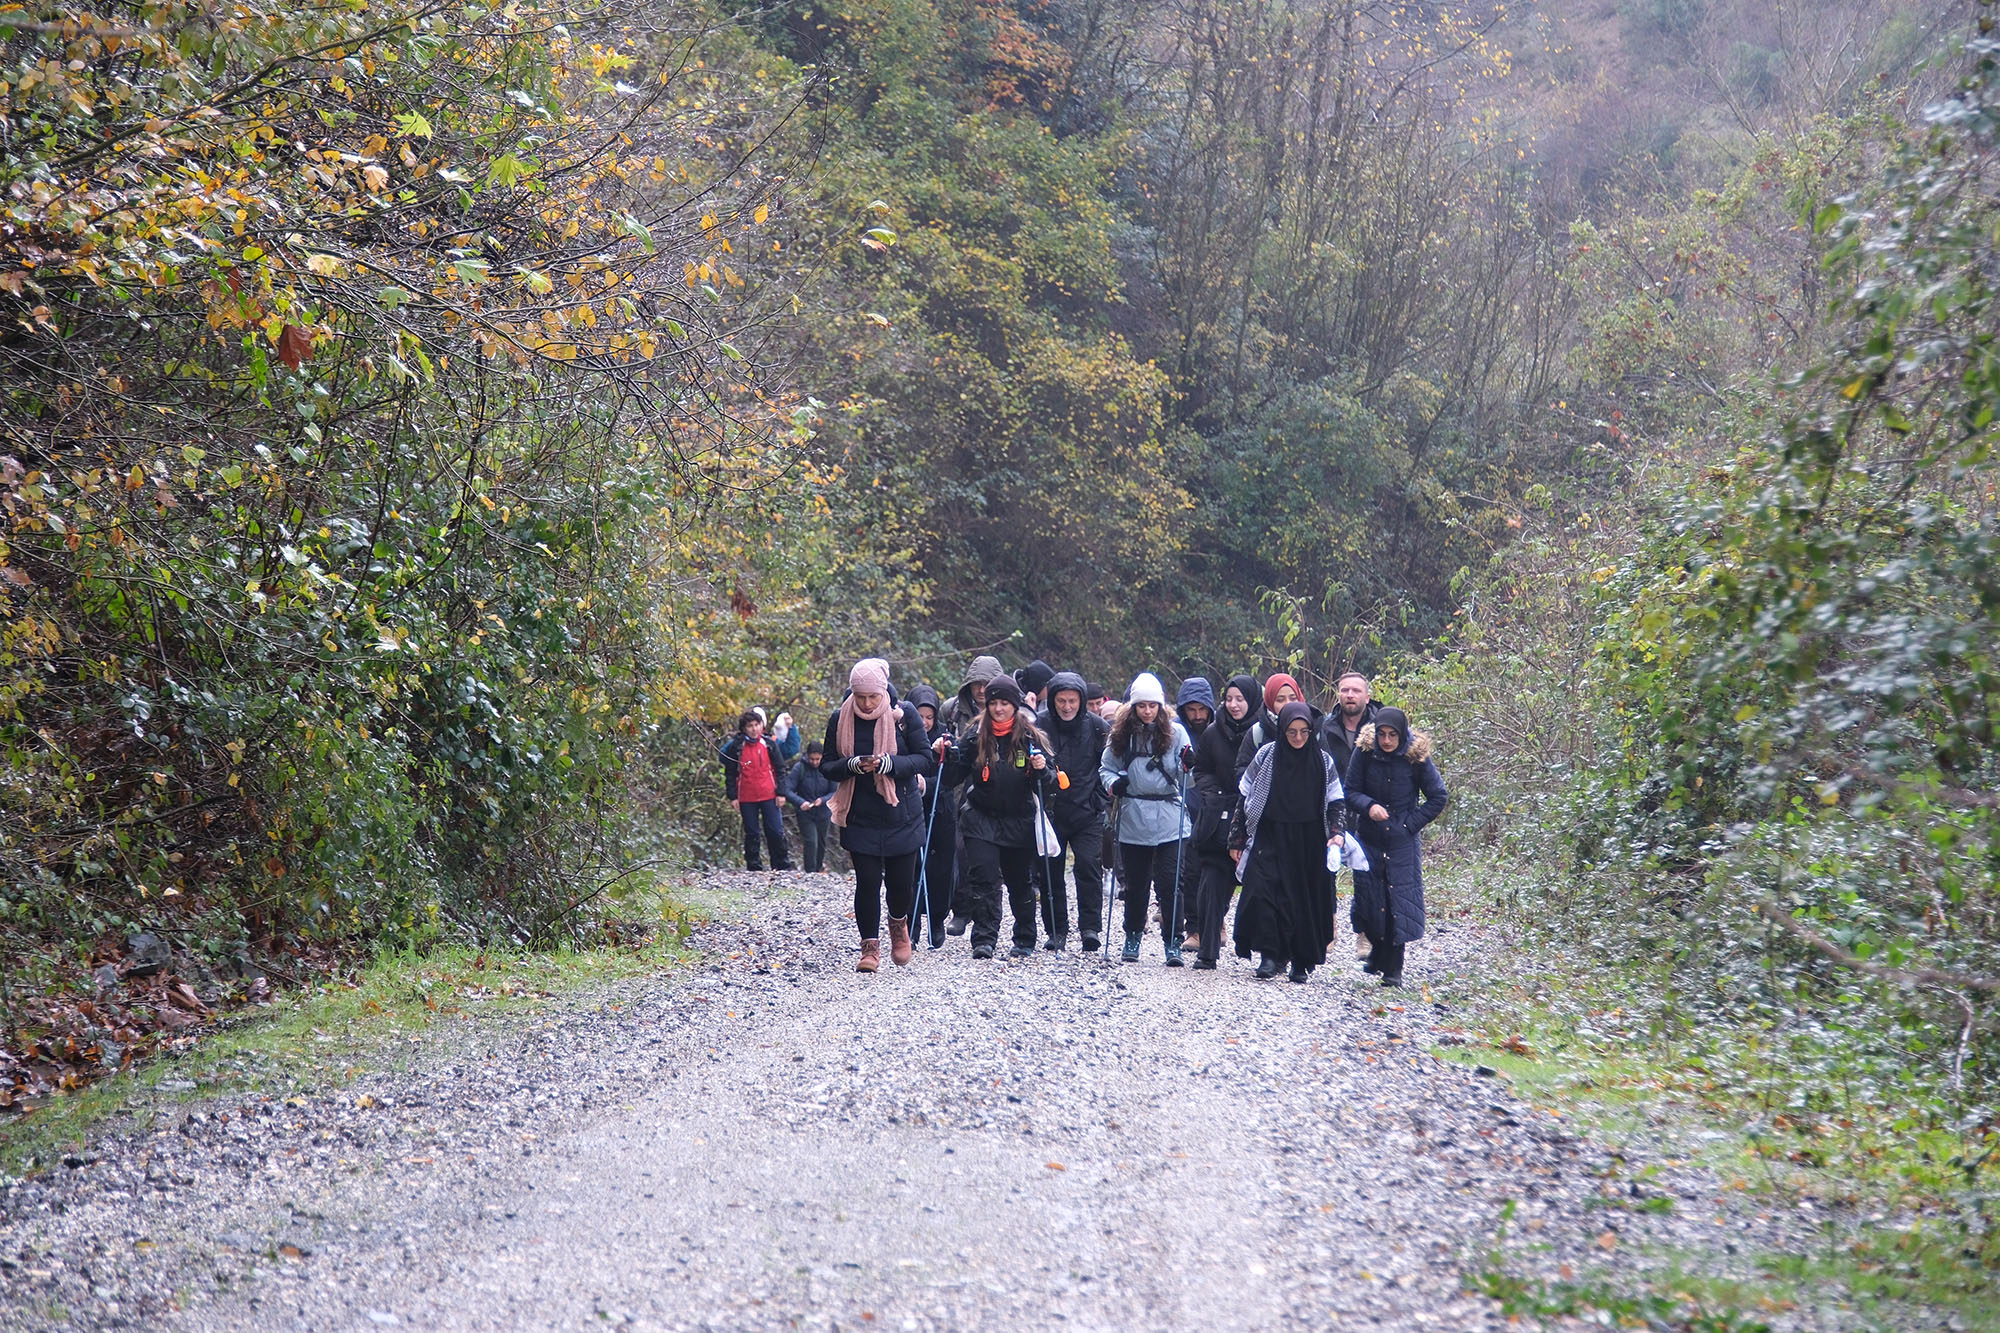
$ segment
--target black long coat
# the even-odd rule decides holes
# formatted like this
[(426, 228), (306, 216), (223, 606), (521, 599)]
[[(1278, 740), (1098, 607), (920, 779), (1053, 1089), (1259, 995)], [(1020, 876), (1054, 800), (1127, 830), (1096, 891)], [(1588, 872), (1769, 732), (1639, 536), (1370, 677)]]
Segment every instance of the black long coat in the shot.
[[(1377, 943), (1406, 943), (1422, 938), (1426, 927), (1419, 832), (1444, 811), (1449, 795), (1433, 761), (1430, 738), (1415, 731), (1395, 753), (1384, 755), (1375, 748), (1375, 729), (1372, 724), (1362, 730), (1344, 782), (1347, 801), (1354, 814), (1350, 822), (1370, 859), (1372, 874), (1357, 877), (1352, 919), (1355, 928)], [(1390, 817), (1381, 823), (1367, 817), (1371, 805), (1382, 804)]]
[(934, 781), (938, 762), (928, 747), (921, 719), (914, 705), (905, 702), (898, 705), (898, 753), (890, 757), (890, 772), (895, 780), (898, 804), (891, 806), (877, 790), (873, 775), (857, 775), (852, 768), (852, 757), (838, 752), (838, 712), (828, 719), (819, 771), (833, 782), (853, 781), (854, 791), (846, 825), (842, 830), (839, 844), (851, 853), (881, 857), (902, 856), (920, 851), (924, 836), (925, 806), (916, 781), (920, 775)]

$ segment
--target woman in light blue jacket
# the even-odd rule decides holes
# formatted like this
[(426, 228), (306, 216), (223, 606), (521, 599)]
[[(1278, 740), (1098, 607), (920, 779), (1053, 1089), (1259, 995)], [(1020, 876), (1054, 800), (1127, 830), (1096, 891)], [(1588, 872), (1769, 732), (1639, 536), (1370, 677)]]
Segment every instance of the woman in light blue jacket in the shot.
[(1182, 941), (1173, 898), (1181, 843), (1191, 831), (1182, 796), (1182, 781), (1192, 757), (1188, 733), (1166, 708), (1163, 685), (1152, 673), (1141, 673), (1132, 683), (1127, 704), (1115, 722), (1100, 764), (1100, 781), (1114, 800), (1116, 832), (1125, 873), (1125, 939), (1122, 955), (1124, 962), (1138, 961), (1149, 899), (1156, 896), (1160, 904), (1167, 967), (1182, 967)]

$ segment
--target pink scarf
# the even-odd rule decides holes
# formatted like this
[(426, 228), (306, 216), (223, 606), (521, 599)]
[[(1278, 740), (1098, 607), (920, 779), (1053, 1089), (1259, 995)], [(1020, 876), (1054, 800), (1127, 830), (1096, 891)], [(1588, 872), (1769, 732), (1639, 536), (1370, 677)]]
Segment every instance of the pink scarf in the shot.
[[(888, 699), (889, 677), (888, 664), (881, 659), (863, 659), (850, 671), (850, 694), (837, 713), (835, 740), (840, 755), (853, 759), (864, 754), (891, 756), (900, 751), (899, 711)], [(855, 779), (851, 777), (838, 785), (829, 805), (833, 824), (845, 828), (854, 795)], [(899, 805), (895, 779), (886, 766), (874, 775), (876, 789), (887, 805)], [(856, 706), (856, 695), (864, 693), (880, 695), (880, 703), (874, 712), (864, 712)], [(872, 738), (865, 750), (857, 750), (858, 722), (871, 723)]]

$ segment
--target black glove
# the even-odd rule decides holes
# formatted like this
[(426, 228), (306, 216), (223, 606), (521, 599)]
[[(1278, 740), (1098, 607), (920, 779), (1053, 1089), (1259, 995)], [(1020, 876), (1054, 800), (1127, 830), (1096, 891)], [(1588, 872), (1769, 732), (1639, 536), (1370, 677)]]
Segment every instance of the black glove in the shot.
[(1127, 775), (1121, 774), (1114, 781), (1111, 787), (1111, 795), (1123, 797), (1129, 787), (1129, 779)]
[(1183, 768), (1191, 768), (1195, 756), (1195, 752), (1192, 746), (1183, 746), (1179, 755), (1180, 761)]

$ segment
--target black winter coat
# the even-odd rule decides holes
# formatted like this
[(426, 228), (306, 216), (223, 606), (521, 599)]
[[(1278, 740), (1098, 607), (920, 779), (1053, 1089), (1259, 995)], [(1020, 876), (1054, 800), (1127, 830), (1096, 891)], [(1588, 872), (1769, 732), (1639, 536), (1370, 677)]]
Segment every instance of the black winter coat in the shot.
[(894, 777), (898, 803), (892, 807), (879, 795), (873, 775), (857, 775), (852, 768), (852, 758), (838, 751), (838, 712), (828, 719), (819, 771), (834, 783), (853, 782), (854, 790), (846, 825), (841, 831), (840, 845), (851, 853), (881, 857), (893, 857), (919, 852), (924, 836), (925, 807), (918, 789), (917, 777), (934, 778), (938, 763), (927, 744), (921, 719), (914, 706), (906, 702), (898, 705), (898, 753), (890, 757), (890, 774)]
[(1018, 729), (996, 755), (990, 769), (980, 766), (976, 733), (961, 742), (945, 763), (943, 780), (947, 787), (966, 786), (959, 828), (965, 839), (982, 839), (1004, 847), (1034, 847), (1034, 797), (1041, 775), (1029, 767), (1023, 733)]
[(1218, 713), (1194, 744), (1195, 756), (1191, 769), (1193, 787), (1200, 797), (1191, 835), (1196, 854), (1226, 864), (1234, 826), (1239, 819), (1241, 802), (1236, 765), (1238, 750), (1252, 723), (1248, 716), (1240, 726), (1224, 713)]
[(1047, 787), (1050, 822), (1067, 839), (1101, 827), (1108, 807), (1108, 797), (1098, 779), (1099, 767), (1111, 724), (1085, 710), (1067, 725), (1050, 710), (1042, 710), (1036, 721), (1053, 746), (1051, 766), (1069, 777), (1069, 788), (1064, 791), (1052, 776)]
[[(1344, 782), (1347, 801), (1354, 815), (1350, 822), (1371, 861), (1371, 874), (1357, 877), (1353, 919), (1355, 928), (1379, 943), (1406, 943), (1422, 938), (1426, 927), (1419, 832), (1444, 812), (1449, 793), (1432, 761), (1430, 737), (1415, 731), (1395, 754), (1384, 755), (1375, 748), (1373, 724), (1362, 730)], [(1389, 814), (1387, 821), (1374, 821), (1367, 812), (1379, 803)]]
[[(1344, 776), (1351, 762), (1355, 747), (1348, 742), (1338, 705), (1327, 713), (1321, 725), (1320, 734), (1322, 746), (1336, 762), (1336, 771)], [(1380, 709), (1381, 705), (1371, 700), (1364, 708), (1361, 719), (1363, 728), (1373, 722), (1375, 715)]]

